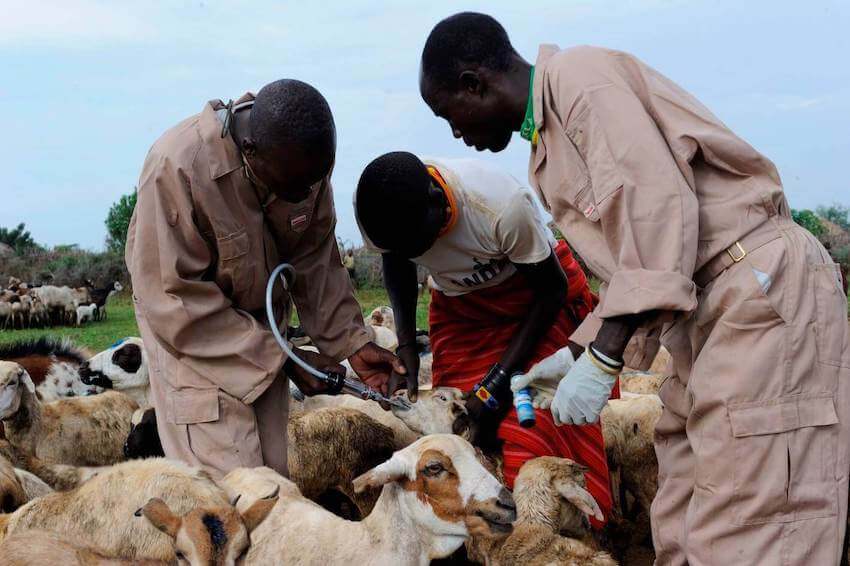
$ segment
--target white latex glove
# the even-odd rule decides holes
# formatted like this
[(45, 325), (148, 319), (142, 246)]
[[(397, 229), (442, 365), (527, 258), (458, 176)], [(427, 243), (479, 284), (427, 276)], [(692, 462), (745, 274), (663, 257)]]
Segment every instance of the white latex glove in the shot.
[(616, 377), (601, 370), (589, 359), (587, 353), (583, 353), (570, 369), (558, 386), (551, 407), (551, 411), (556, 425), (565, 424), (581, 425), (596, 422), (601, 411), (609, 399), (612, 389), (616, 381)]
[(569, 347), (564, 347), (531, 367), (527, 373), (514, 377), (511, 382), (511, 388), (514, 393), (528, 386), (532, 391), (532, 405), (536, 408), (545, 410), (550, 407), (556, 391), (561, 380), (567, 373), (575, 361)]

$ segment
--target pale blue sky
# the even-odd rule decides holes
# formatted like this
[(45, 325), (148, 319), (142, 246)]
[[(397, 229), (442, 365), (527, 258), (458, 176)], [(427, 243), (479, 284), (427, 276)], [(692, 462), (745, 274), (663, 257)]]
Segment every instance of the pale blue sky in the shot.
[[(452, 138), (446, 123), (435, 118), (419, 98), (417, 87), (418, 59), (428, 31), (441, 18), (466, 8), (491, 13), (504, 24), (519, 52), (533, 60), (539, 43), (593, 44), (631, 51), (691, 91), (738, 133), (778, 164), (792, 207), (804, 208), (835, 201), (850, 204), (850, 184), (845, 166), (850, 159), (850, 3), (845, 0), (791, 1), (562, 0), (465, 2), (218, 2), (210, 0), (159, 2), (97, 2), (92, 0), (0, 1), (0, 141), (0, 167), (3, 171), (0, 227), (25, 221), (37, 240), (47, 244), (74, 243), (100, 250), (105, 239), (104, 218), (111, 203), (134, 186), (147, 149), (164, 130), (200, 109), (208, 99), (236, 97), (277, 78), (294, 77), (313, 83), (328, 97), (338, 126), (339, 144), (334, 178), (340, 237), (359, 242), (351, 205), (352, 192), (362, 167), (381, 152), (399, 149), (434, 155), (471, 156), (475, 152)], [(519, 179), (526, 180), (527, 146), (517, 137), (505, 153), (480, 155), (497, 161)]]

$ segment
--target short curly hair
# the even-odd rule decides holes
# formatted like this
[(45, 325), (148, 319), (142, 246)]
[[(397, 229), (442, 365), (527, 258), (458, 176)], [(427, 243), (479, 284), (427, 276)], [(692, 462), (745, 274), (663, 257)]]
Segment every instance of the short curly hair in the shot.
[(282, 79), (265, 85), (258, 93), (253, 105), (250, 117), (251, 134), (259, 148), (269, 150), (292, 144), (313, 148), (318, 151), (334, 150), (335, 144), (335, 126), (331, 110), (326, 100), (316, 88), (304, 82), (293, 79)]
[(422, 52), (421, 69), (424, 77), (440, 88), (457, 89), (457, 81), (464, 64), (476, 64), (498, 71), (505, 71), (510, 68), (511, 58), (516, 52), (510, 41), (506, 31), (499, 22), (489, 15), (472, 12), (462, 12), (449, 17), (439, 22), (429, 34)]

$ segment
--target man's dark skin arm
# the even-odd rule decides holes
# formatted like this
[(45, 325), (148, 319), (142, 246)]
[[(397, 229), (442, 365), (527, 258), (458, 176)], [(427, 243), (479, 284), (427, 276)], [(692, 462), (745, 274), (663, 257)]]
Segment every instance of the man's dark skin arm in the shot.
[[(529, 308), (527, 316), (517, 331), (500, 359), (499, 363), (509, 375), (522, 369), (539, 341), (550, 328), (566, 301), (568, 286), (568, 281), (556, 255), (553, 251), (545, 261), (534, 264), (514, 264), (518, 271), (526, 280), (533, 293), (534, 299)], [(476, 396), (470, 396), (467, 402), (467, 408), (473, 416), (478, 415), (483, 407), (481, 402)], [(505, 383), (499, 391), (492, 391), (502, 404), (510, 397), (509, 383)]]
[[(594, 348), (603, 354), (619, 362), (623, 362), (623, 354), (631, 337), (640, 325), (650, 316), (655, 313), (650, 312), (609, 318), (604, 320), (593, 342)], [(571, 341), (568, 345), (575, 360), (585, 351), (583, 347)]]
[(399, 344), (397, 355), (405, 366), (407, 370), (407, 375), (401, 375), (393, 372), (390, 379), (389, 388), (390, 393), (395, 391), (401, 381), (406, 379), (408, 396), (411, 401), (415, 401), (418, 395), (418, 380), (419, 358), (416, 346), (416, 308), (418, 296), (418, 285), (416, 265), (408, 259), (402, 256), (384, 252), (382, 259), (384, 280), (393, 310)]

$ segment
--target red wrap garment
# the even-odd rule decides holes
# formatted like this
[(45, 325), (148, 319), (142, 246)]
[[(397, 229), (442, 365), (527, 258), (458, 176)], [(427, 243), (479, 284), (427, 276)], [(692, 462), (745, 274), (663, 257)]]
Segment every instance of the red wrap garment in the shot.
[[(533, 296), (521, 275), (516, 274), (501, 284), (458, 296), (449, 296), (433, 290), (430, 311), (430, 335), (433, 354), (433, 386), (455, 387), (468, 392), (500, 358), (515, 333), (527, 315)], [(524, 462), (539, 456), (555, 456), (569, 458), (588, 467), (586, 478), (588, 491), (594, 496), (607, 520), (612, 506), (609, 475), (600, 423), (581, 426), (555, 426), (549, 410), (536, 410), (536, 426), (525, 429), (518, 424), (516, 410), (512, 408), (499, 427), (498, 436), (503, 441), (504, 473), (507, 485), (512, 488), (515, 477)], [(577, 326), (595, 306), (597, 299), (589, 289), (585, 275), (566, 243), (560, 241), (555, 250), (568, 280), (568, 300), (550, 329), (537, 345), (526, 368), (564, 347)], [(616, 387), (612, 397), (620, 397)]]

